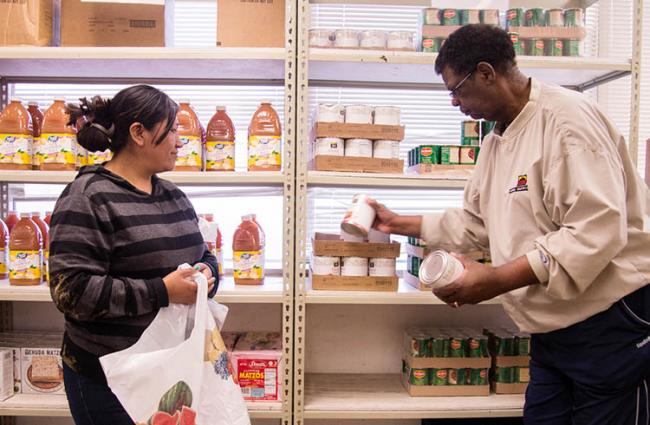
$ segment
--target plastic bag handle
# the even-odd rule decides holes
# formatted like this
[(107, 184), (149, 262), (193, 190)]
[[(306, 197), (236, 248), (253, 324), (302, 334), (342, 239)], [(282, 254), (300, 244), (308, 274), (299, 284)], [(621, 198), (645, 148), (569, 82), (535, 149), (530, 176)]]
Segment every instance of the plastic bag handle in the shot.
[[(201, 345), (203, 345), (203, 341), (205, 337), (206, 322), (207, 316), (207, 306), (208, 296), (207, 298), (208, 287), (207, 280), (204, 275), (197, 271), (195, 281), (197, 285), (197, 297), (195, 303), (194, 326), (188, 340), (195, 341), (197, 339), (201, 339)], [(182, 269), (193, 268), (188, 264), (186, 263), (179, 266), (178, 269)], [(199, 352), (195, 354), (203, 360), (203, 349)]]

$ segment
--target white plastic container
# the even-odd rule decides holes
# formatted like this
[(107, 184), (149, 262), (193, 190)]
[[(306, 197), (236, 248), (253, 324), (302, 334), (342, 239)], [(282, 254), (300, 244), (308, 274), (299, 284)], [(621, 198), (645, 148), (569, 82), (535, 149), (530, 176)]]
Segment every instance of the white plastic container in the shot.
[(357, 30), (347, 29), (339, 29), (335, 31), (335, 38), (334, 43), (335, 47), (343, 47), (352, 48), (359, 47), (359, 33)]
[(408, 31), (392, 31), (388, 33), (387, 40), (387, 49), (393, 49), (414, 50), (413, 33)]
[(373, 144), (371, 140), (367, 139), (346, 139), (345, 142), (345, 156), (354, 157), (368, 157), (368, 158), (373, 156)]
[(343, 105), (339, 104), (319, 104), (317, 108), (316, 119), (317, 122), (337, 122), (341, 123), (344, 122), (344, 109)]
[(340, 257), (316, 256), (312, 256), (312, 261), (311, 265), (312, 271), (314, 275), (318, 275), (327, 276), (327, 275), (340, 276), (341, 272)]
[(376, 212), (368, 203), (369, 199), (367, 195), (361, 194), (355, 194), (352, 200), (352, 203), (345, 215), (342, 221), (341, 226), (342, 231), (354, 236), (368, 238), (368, 233), (371, 228), (376, 216)]
[(332, 41), (334, 38), (334, 31), (327, 29), (309, 29), (309, 47), (317, 47), (326, 48), (332, 46)]
[(423, 261), (420, 266), (419, 273), (419, 280), (425, 285), (433, 289), (438, 289), (446, 286), (454, 282), (462, 273), (464, 269), (461, 262), (447, 252), (442, 250), (438, 250), (430, 253)]
[(317, 138), (314, 143), (313, 148), (313, 156), (319, 155), (344, 156), (344, 140), (340, 138), (330, 137), (324, 138)]
[(373, 110), (372, 106), (368, 105), (349, 105), (345, 107), (345, 123), (370, 124), (372, 124), (373, 120)]
[(399, 107), (391, 106), (376, 106), (374, 109), (374, 115), (373, 122), (374, 124), (389, 125), (400, 125), (401, 117), (401, 111)]
[(399, 159), (399, 142), (391, 140), (375, 140), (373, 143), (373, 157), (377, 158), (394, 159)]
[(394, 258), (369, 258), (369, 276), (396, 276), (396, 262)]
[(360, 257), (341, 257), (341, 276), (368, 276), (368, 258)]
[(360, 32), (360, 47), (365, 48), (377, 48), (381, 49), (386, 47), (386, 40), (387, 36), (385, 31), (377, 30), (368, 30)]

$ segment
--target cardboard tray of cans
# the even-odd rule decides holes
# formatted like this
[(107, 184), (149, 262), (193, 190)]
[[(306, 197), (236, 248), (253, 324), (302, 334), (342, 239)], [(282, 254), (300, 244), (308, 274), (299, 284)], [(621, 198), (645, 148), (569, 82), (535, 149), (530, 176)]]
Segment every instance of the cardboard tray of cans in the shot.
[(475, 167), (475, 164), (417, 164), (406, 168), (406, 174), (429, 174), (444, 173), (444, 176), (448, 178), (454, 177), (461, 178), (466, 178), (470, 176)]
[(425, 368), (434, 368), (438, 369), (443, 368), (490, 368), (491, 364), (491, 357), (414, 357), (405, 353), (403, 357), (405, 362), (412, 368), (416, 368), (420, 369)]
[(355, 138), (361, 138), (373, 140), (391, 140), (400, 141), (404, 139), (404, 131), (405, 127), (401, 125), (358, 124), (354, 123), (322, 122), (315, 122), (313, 130), (313, 134), (314, 138), (335, 137), (346, 139)]
[(585, 27), (562, 27), (558, 26), (554, 27), (529, 26), (531, 27), (523, 26), (512, 26), (508, 28), (508, 32), (513, 32), (518, 33), (520, 39), (522, 38), (561, 39), (582, 40), (586, 38), (587, 33)]
[(426, 397), (449, 396), (489, 396), (490, 392), (490, 385), (453, 385), (437, 386), (431, 385), (423, 386), (413, 385), (409, 383), (405, 376), (403, 377), (402, 382), (409, 395), (413, 397)]
[(340, 240), (340, 235), (332, 234), (322, 233), (316, 232), (312, 241), (313, 255), (319, 256), (348, 257), (383, 258), (396, 258), (400, 256), (400, 243), (396, 242), (386, 243), (352, 242), (347, 242)]
[(529, 383), (505, 383), (493, 382), (491, 385), (493, 392), (497, 394), (525, 394), (528, 384)]
[(317, 290), (350, 291), (396, 292), (398, 289), (398, 276), (334, 276), (330, 275), (326, 276), (316, 275), (312, 274), (312, 289)]
[(530, 356), (495, 356), (494, 359), (494, 366), (503, 367), (518, 367), (516, 366), (524, 367), (528, 367), (530, 360)]
[(404, 169), (404, 161), (397, 159), (391, 159), (364, 157), (350, 157), (342, 156), (316, 155), (312, 161), (312, 169), (319, 171), (352, 172), (369, 173), (391, 173), (402, 174)]

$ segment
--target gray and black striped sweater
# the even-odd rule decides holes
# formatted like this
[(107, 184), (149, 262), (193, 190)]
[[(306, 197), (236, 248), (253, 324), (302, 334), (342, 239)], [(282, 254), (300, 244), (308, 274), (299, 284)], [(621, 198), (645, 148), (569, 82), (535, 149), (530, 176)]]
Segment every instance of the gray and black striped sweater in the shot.
[[(98, 361), (99, 356), (124, 349), (135, 343), (160, 309), (170, 303), (162, 278), (176, 269), (179, 264), (203, 262), (212, 269), (213, 276), (217, 276), (217, 260), (207, 249), (198, 228), (196, 214), (187, 196), (172, 183), (154, 176), (152, 194), (147, 194), (101, 166), (89, 166), (81, 169), (75, 180), (66, 187), (56, 203), (51, 222), (50, 247), (50, 291), (57, 308), (65, 314), (65, 332), (62, 353), (64, 362), (78, 373), (105, 383), (105, 378)], [(210, 296), (218, 289), (216, 284)]]

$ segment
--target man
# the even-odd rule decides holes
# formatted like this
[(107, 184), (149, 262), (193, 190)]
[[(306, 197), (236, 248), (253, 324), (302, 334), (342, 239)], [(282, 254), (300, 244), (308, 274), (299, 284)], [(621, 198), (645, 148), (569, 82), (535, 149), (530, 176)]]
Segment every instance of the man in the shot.
[(646, 190), (628, 154), (623, 137), (595, 103), (582, 94), (525, 77), (516, 66), (514, 48), (506, 32), (490, 25), (468, 25), (451, 34), (439, 53), (435, 67), (450, 92), (453, 105), (472, 118), (498, 121), (494, 131), (484, 140), (476, 169), (465, 187), (463, 208), (425, 216), (400, 216), (373, 202), (378, 217), (375, 226), (382, 231), (424, 238), (430, 246), (455, 251), (490, 250), (494, 268), (459, 257), (466, 271), (452, 284), (434, 293), (453, 307), (480, 302), (501, 295), (505, 309), (522, 331), (532, 332), (530, 378), (524, 412), (525, 424), (566, 425), (650, 424), (648, 397), (650, 374), (650, 233), (644, 232)]

